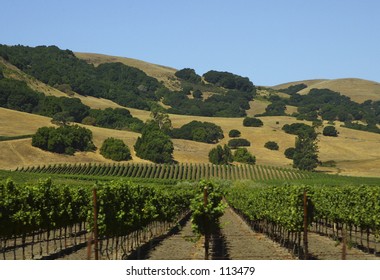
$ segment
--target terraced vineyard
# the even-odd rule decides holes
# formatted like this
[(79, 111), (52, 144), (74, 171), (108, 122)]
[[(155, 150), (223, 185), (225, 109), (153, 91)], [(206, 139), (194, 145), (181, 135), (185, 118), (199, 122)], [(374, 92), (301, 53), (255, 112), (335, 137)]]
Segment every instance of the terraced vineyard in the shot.
[(252, 180), (256, 181), (279, 180), (291, 181), (294, 180), (318, 178), (327, 178), (329, 175), (271, 166), (251, 165), (224, 165), (202, 164), (174, 164), (170, 165), (158, 164), (131, 164), (126, 164), (59, 164), (39, 166), (35, 166), (18, 169), (17, 171), (24, 172), (54, 174), (79, 175), (98, 176), (109, 176), (135, 178), (160, 179), (185, 180), (195, 180), (217, 178), (229, 180)]

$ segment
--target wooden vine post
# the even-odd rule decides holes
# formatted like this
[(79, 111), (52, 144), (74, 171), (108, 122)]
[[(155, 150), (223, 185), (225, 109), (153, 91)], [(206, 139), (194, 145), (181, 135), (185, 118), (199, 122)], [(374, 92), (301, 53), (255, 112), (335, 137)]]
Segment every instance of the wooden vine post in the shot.
[(308, 218), (307, 203), (308, 203), (307, 199), (307, 195), (306, 190), (304, 190), (303, 195), (303, 210), (304, 214), (303, 225), (304, 230), (303, 235), (303, 239), (304, 255), (304, 259), (307, 260), (308, 258)]
[(94, 221), (94, 227), (93, 232), (89, 237), (88, 243), (87, 246), (87, 258), (88, 260), (91, 259), (91, 248), (93, 242), (94, 244), (94, 250), (95, 260), (97, 260), (99, 259), (98, 254), (98, 229), (97, 220), (98, 216), (97, 209), (97, 195), (96, 188), (94, 188), (93, 191), (93, 209), (94, 217), (93, 215)]
[[(204, 243), (205, 251), (205, 255), (204, 259), (207, 260), (208, 260), (209, 254), (209, 230), (207, 218), (205, 215), (205, 220), (204, 224), (205, 228), (205, 239)], [(206, 185), (204, 188), (204, 206), (206, 209), (208, 202), (208, 193)]]

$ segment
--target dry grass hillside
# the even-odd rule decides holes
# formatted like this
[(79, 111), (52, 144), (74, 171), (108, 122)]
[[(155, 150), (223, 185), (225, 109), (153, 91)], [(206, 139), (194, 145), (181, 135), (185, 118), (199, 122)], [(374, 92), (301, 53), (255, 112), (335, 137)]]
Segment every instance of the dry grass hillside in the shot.
[[(242, 127), (242, 118), (216, 118), (175, 115), (170, 115), (174, 127), (179, 127), (193, 120), (206, 121), (212, 122), (222, 127), (225, 137), (219, 144), (225, 144), (229, 141), (228, 132), (232, 129), (237, 129), (241, 131), (241, 138), (247, 138), (251, 143), (249, 150), (256, 156), (258, 164), (271, 165), (290, 167), (292, 162), (284, 157), (283, 153), (286, 148), (294, 146), (295, 136), (284, 133), (281, 128), (284, 124), (296, 122), (293, 117), (262, 117), (264, 128)], [(380, 135), (372, 133), (358, 131), (337, 127), (340, 133), (338, 138), (319, 136), (320, 157), (321, 161), (333, 160), (337, 162), (337, 167), (328, 170), (348, 175), (369, 176), (380, 176)], [(36, 165), (54, 163), (99, 162), (112, 162), (103, 158), (98, 151), (90, 153), (78, 153), (74, 156), (59, 155), (44, 151), (31, 146), (31, 139), (23, 139), (0, 142), (0, 169), (13, 169), (20, 166)], [(41, 126), (51, 125), (49, 118), (0, 108), (0, 130), (3, 135), (17, 135), (32, 134)], [(208, 151), (216, 145), (184, 140), (174, 139), (174, 158), (180, 162), (208, 162)], [(95, 146), (100, 147), (104, 139), (108, 137), (120, 138), (131, 148), (134, 162), (145, 162), (134, 155), (133, 146), (139, 134), (131, 132), (114, 130), (88, 126), (93, 132)], [(149, 112), (134, 109), (130, 109), (132, 115), (144, 119), (149, 119)], [(276, 141), (280, 147), (280, 151), (273, 151), (266, 149), (263, 145), (268, 141)]]
[(149, 76), (156, 78), (158, 81), (162, 81), (167, 87), (171, 89), (178, 90), (180, 85), (178, 80), (174, 74), (177, 70), (173, 68), (150, 63), (136, 59), (120, 57), (105, 55), (102, 54), (84, 53), (75, 52), (76, 57), (84, 60), (96, 66), (103, 63), (120, 62), (129, 66), (137, 68), (145, 72)]
[(354, 101), (360, 103), (370, 99), (375, 101), (380, 100), (380, 83), (372, 81), (360, 79), (350, 78), (345, 79), (325, 80), (312, 80), (300, 81), (278, 85), (273, 87), (275, 89), (281, 89), (289, 87), (289, 86), (303, 83), (309, 86), (298, 93), (302, 94), (307, 94), (311, 89), (315, 88), (319, 89), (326, 88), (340, 93), (350, 97)]

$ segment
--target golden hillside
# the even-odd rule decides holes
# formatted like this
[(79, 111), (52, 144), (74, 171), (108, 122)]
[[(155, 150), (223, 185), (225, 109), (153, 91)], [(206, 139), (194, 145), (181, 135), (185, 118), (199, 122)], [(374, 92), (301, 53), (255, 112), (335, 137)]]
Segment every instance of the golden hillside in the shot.
[(309, 86), (298, 93), (303, 94), (307, 94), (311, 89), (315, 88), (319, 89), (326, 88), (338, 92), (345, 95), (349, 97), (354, 101), (360, 103), (370, 99), (375, 101), (380, 100), (380, 83), (372, 81), (362, 79), (350, 78), (345, 79), (323, 80), (312, 80), (298, 81), (279, 85), (272, 87), (275, 89), (283, 89), (293, 85), (299, 84), (303, 83)]
[(75, 52), (76, 57), (83, 60), (96, 66), (103, 63), (120, 62), (126, 65), (137, 68), (145, 72), (149, 76), (156, 78), (158, 81), (162, 81), (167, 87), (173, 90), (177, 90), (181, 88), (178, 80), (174, 74), (178, 70), (173, 68), (165, 66), (150, 63), (136, 59), (120, 57), (100, 54), (87, 53), (83, 53)]
[[(284, 157), (284, 150), (289, 147), (294, 146), (295, 136), (284, 133), (281, 128), (284, 124), (297, 122), (293, 117), (262, 117), (265, 127), (258, 128), (246, 127), (242, 126), (242, 118), (217, 118), (176, 115), (170, 115), (174, 127), (179, 127), (193, 120), (206, 121), (212, 122), (222, 127), (225, 137), (219, 144), (225, 144), (229, 141), (228, 132), (232, 129), (237, 129), (241, 131), (242, 137), (248, 139), (251, 143), (250, 151), (256, 156), (258, 164), (290, 167), (292, 162)], [(338, 138), (319, 136), (320, 159), (324, 161), (333, 160), (337, 162), (337, 167), (328, 170), (347, 175), (370, 176), (380, 177), (380, 134), (370, 133), (343, 128), (336, 126), (340, 133)], [(14, 169), (21, 166), (38, 165), (54, 163), (99, 162), (113, 162), (100, 156), (99, 151), (88, 153), (83, 152), (77, 153), (73, 156), (60, 155), (44, 151), (31, 146), (31, 139), (4, 141), (0, 142), (0, 169)], [(32, 134), (41, 126), (51, 125), (49, 118), (29, 114), (6, 109), (0, 107), (0, 130), (6, 136)], [(180, 162), (208, 162), (208, 152), (216, 145), (202, 143), (186, 140), (174, 139), (174, 159)], [(90, 126), (85, 126), (93, 131), (95, 146), (100, 147), (105, 138), (110, 137), (120, 138), (130, 147), (134, 162), (146, 162), (135, 156), (133, 146), (139, 134), (132, 132), (114, 130)], [(130, 108), (132, 115), (144, 119), (149, 119), (149, 112)], [(280, 151), (273, 151), (266, 149), (263, 145), (268, 141), (276, 141), (280, 147)]]

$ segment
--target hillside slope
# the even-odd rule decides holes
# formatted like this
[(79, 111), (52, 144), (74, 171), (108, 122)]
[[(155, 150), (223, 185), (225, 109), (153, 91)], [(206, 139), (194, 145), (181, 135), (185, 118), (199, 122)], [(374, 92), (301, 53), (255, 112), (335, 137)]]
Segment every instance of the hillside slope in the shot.
[(165, 66), (155, 64), (135, 59), (129, 58), (106, 55), (102, 54), (86, 53), (75, 52), (75, 56), (86, 61), (87, 62), (97, 66), (100, 64), (105, 63), (120, 62), (126, 65), (137, 68), (145, 72), (149, 76), (153, 77), (162, 82), (169, 88), (175, 90), (180, 90), (180, 85), (178, 80), (174, 74), (178, 70), (173, 68)]
[(375, 101), (380, 100), (380, 83), (372, 81), (362, 79), (350, 78), (345, 79), (323, 80), (309, 80), (292, 82), (278, 85), (271, 87), (278, 90), (280, 89), (284, 89), (290, 86), (305, 83), (308, 87), (304, 89), (299, 92), (301, 94), (307, 94), (310, 90), (314, 88), (321, 89), (326, 88), (340, 93), (349, 97), (356, 102), (361, 103), (367, 100), (371, 100)]
[[(242, 118), (218, 118), (170, 115), (174, 127), (179, 127), (195, 119), (199, 121), (209, 121), (221, 126), (224, 132), (225, 137), (219, 144), (225, 144), (229, 141), (228, 132), (232, 129), (237, 129), (241, 131), (241, 137), (249, 140), (252, 145), (248, 149), (257, 157), (257, 164), (291, 167), (292, 162), (284, 157), (284, 149), (294, 146), (295, 136), (284, 133), (281, 128), (284, 124), (297, 122), (293, 117), (262, 117), (265, 127), (258, 128), (246, 127), (242, 126)], [(320, 161), (335, 160), (338, 166), (327, 170), (347, 175), (369, 176), (380, 177), (380, 135), (338, 127), (340, 134), (338, 138), (319, 136)], [(73, 156), (59, 155), (43, 151), (31, 146), (31, 139), (23, 139), (0, 142), (0, 169), (13, 169), (20, 166), (37, 165), (53, 163), (98, 162), (112, 162), (103, 158), (98, 151), (91, 153), (80, 152)], [(50, 125), (50, 119), (48, 118), (0, 108), (0, 131), (6, 131), (7, 136), (16, 135), (32, 134), (41, 126)], [(174, 139), (174, 159), (180, 162), (208, 162), (208, 152), (216, 145), (178, 139)], [(120, 138), (132, 149), (133, 162), (146, 162), (135, 156), (133, 146), (139, 134), (133, 132), (113, 130), (90, 126), (85, 126), (93, 132), (95, 146), (100, 147), (105, 138), (110, 137)], [(280, 151), (273, 151), (266, 149), (263, 145), (268, 141), (276, 141), (280, 147)], [(130, 108), (131, 114), (145, 119), (149, 118), (149, 112)]]

